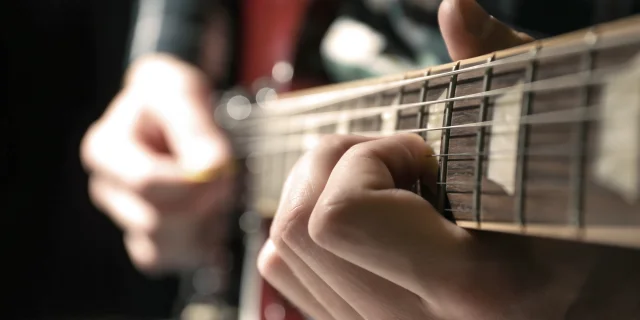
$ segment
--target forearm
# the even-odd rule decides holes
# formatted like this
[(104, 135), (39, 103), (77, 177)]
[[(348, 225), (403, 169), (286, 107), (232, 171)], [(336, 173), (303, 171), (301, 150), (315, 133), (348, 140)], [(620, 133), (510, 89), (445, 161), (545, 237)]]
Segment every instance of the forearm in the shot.
[(477, 241), (474, 247), (472, 278), (468, 280), (476, 284), (479, 291), (471, 291), (478, 306), (491, 306), (489, 310), (485, 310), (487, 314), (494, 314), (495, 310), (511, 319), (629, 319), (639, 315), (640, 271), (640, 255), (632, 250), (627, 250), (551, 240), (495, 234), (478, 233), (473, 236)]

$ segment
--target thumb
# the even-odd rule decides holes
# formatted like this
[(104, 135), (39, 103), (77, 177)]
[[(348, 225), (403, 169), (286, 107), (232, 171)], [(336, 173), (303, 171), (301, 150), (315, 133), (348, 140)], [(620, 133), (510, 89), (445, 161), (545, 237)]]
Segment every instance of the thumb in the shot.
[[(204, 74), (198, 69), (191, 65), (169, 56), (159, 55), (152, 55), (137, 60), (131, 68), (127, 76), (126, 86), (133, 99), (138, 99), (136, 103), (142, 105), (144, 115), (148, 115), (161, 132), (170, 152), (176, 159), (182, 170), (195, 182), (205, 182), (213, 179), (215, 174), (220, 173), (231, 161), (231, 149), (222, 131), (215, 125), (210, 96), (211, 90)], [(138, 119), (142, 126), (146, 125), (143, 120)]]
[(454, 61), (464, 59), (470, 58), (516, 46), (533, 41), (534, 39), (528, 35), (516, 31), (499, 21), (489, 14), (474, 0), (444, 0), (439, 10), (438, 16), (440, 27), (451, 57)]
[(158, 114), (156, 114), (171, 151), (177, 160), (178, 164), (191, 180), (202, 182), (214, 179), (226, 170), (230, 169), (231, 159), (231, 150), (224, 134), (216, 125), (214, 121), (212, 107), (210, 108), (207, 97), (197, 96), (179, 96), (165, 101), (157, 108)]

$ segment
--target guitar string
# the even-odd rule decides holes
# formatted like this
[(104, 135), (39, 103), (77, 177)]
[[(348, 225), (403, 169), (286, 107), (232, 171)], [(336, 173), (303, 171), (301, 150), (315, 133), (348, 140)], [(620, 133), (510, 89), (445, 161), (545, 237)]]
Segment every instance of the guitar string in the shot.
[[(494, 120), (464, 124), (432, 128), (406, 129), (395, 130), (387, 132), (375, 131), (349, 132), (348, 135), (357, 135), (370, 137), (374, 138), (379, 137), (386, 137), (394, 135), (411, 133), (416, 134), (447, 130), (453, 130), (471, 128), (494, 127), (519, 126), (526, 125), (542, 125), (585, 122), (590, 121), (596, 121), (606, 119), (596, 109), (600, 104), (594, 104), (586, 106), (581, 106), (565, 110), (547, 112), (529, 115), (520, 117), (518, 121), (498, 121)], [(292, 152), (300, 148), (304, 149), (304, 143), (311, 144), (315, 141), (319, 140), (322, 136), (333, 135), (334, 133), (317, 133), (311, 134), (286, 135), (273, 137), (263, 137), (258, 140), (255, 138), (251, 138), (243, 145), (244, 149), (248, 149), (257, 154), (271, 153)], [(278, 144), (283, 144), (285, 147), (277, 148)], [(255, 151), (262, 148), (267, 152)], [(439, 139), (426, 142), (439, 142), (440, 138)], [(263, 140), (262, 146), (260, 140)]]
[[(530, 52), (526, 52), (502, 59), (456, 70), (404, 80), (397, 80), (389, 83), (364, 85), (356, 88), (342, 89), (340, 91), (319, 93), (298, 97), (289, 97), (266, 102), (274, 106), (260, 107), (268, 114), (265, 118), (276, 116), (285, 116), (297, 113), (315, 110), (351, 100), (357, 99), (404, 87), (408, 85), (466, 73), (478, 70), (484, 70), (501, 66), (507, 66), (523, 62), (528, 62), (548, 58), (556, 58), (572, 54), (582, 53), (591, 50), (604, 50), (637, 43), (640, 39), (633, 33), (596, 42), (598, 35), (592, 32), (585, 34), (585, 41), (583, 45), (577, 44), (542, 48), (536, 56)], [(317, 102), (323, 96), (340, 94), (341, 98)], [(252, 109), (260, 105), (258, 102), (251, 105)]]
[[(534, 148), (529, 147), (527, 151), (520, 151), (515, 149), (507, 150), (499, 150), (486, 153), (464, 153), (442, 154), (435, 154), (427, 156), (429, 158), (442, 158), (447, 157), (451, 161), (457, 161), (461, 162), (472, 161), (476, 161), (475, 157), (491, 157), (491, 161), (498, 161), (503, 160), (495, 156), (503, 155), (507, 156), (505, 160), (511, 161), (518, 155), (524, 155), (532, 157), (547, 157), (551, 158), (564, 157), (570, 157), (576, 154), (568, 151), (567, 150), (568, 145), (552, 145), (548, 146), (540, 145)], [(455, 157), (473, 157), (473, 158), (451, 159)], [(539, 148), (549, 148), (544, 150), (536, 150)], [(620, 156), (621, 159), (626, 157)]]
[[(433, 104), (445, 102), (447, 101), (435, 101), (437, 102), (432, 101), (431, 103)], [(460, 72), (464, 72), (469, 70), (460, 70)], [(463, 99), (465, 97), (456, 97), (459, 99)], [(426, 129), (429, 130), (438, 130), (436, 129)], [(440, 130), (443, 130), (445, 128), (440, 128)], [(448, 155), (440, 155), (443, 156), (450, 156)], [(593, 75), (591, 74), (593, 73), (589, 72), (590, 75)], [(469, 125), (466, 125), (466, 127), (469, 127)], [(388, 112), (388, 107), (386, 111)], [(478, 96), (481, 97), (482, 97), (482, 95)], [(413, 130), (414, 132), (416, 131), (414, 130)], [(443, 76), (445, 75), (440, 75)], [(595, 81), (594, 83), (596, 83)], [(451, 156), (453, 156), (452, 154)]]
[(248, 130), (257, 127), (263, 137), (280, 134), (284, 131), (293, 132), (312, 129), (337, 124), (344, 122), (374, 117), (419, 107), (434, 107), (439, 104), (499, 96), (500, 95), (514, 95), (528, 93), (536, 93), (548, 91), (555, 91), (604, 84), (608, 82), (610, 77), (621, 71), (621, 67), (614, 67), (598, 70), (581, 72), (537, 81), (483, 92), (423, 102), (370, 107), (368, 108), (343, 110), (291, 117), (283, 120), (262, 120), (258, 126), (254, 123), (241, 123), (230, 128), (235, 131)]

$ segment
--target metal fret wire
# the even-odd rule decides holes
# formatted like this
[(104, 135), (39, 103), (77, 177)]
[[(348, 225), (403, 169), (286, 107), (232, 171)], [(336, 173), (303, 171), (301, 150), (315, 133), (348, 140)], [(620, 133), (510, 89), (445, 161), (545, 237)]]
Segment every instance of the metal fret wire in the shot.
[[(517, 156), (516, 176), (515, 211), (515, 220), (519, 223), (521, 227), (525, 227), (527, 222), (526, 219), (526, 194), (527, 172), (527, 158), (523, 153), (528, 148), (530, 136), (530, 126), (526, 124), (520, 127), (518, 139), (518, 148), (519, 152)], [(532, 113), (533, 92), (527, 92), (523, 98), (521, 116), (528, 116)], [(533, 59), (527, 69), (525, 77), (525, 81), (528, 83), (532, 83), (535, 79), (537, 70), (538, 61), (537, 59)], [(534, 56), (536, 56), (541, 49), (537, 46), (534, 50)]]
[[(399, 90), (397, 98), (397, 104), (402, 106), (404, 98), (406, 89), (405, 85), (399, 89)], [(396, 121), (394, 129), (396, 131), (400, 130), (402, 120), (403, 120), (401, 116), (401, 110), (397, 110), (396, 113), (396, 118), (395, 116)], [(418, 193), (418, 184), (416, 183), (411, 187), (411, 191), (415, 193)], [(406, 75), (405, 78), (406, 80)]]
[[(427, 126), (424, 119), (428, 119), (429, 115), (429, 108), (426, 106), (422, 106), (418, 112), (416, 128), (422, 128)], [(427, 79), (422, 85), (419, 98), (419, 102), (425, 102), (427, 98), (429, 90), (429, 82)], [(424, 198), (425, 196), (425, 190), (422, 190), (423, 182), (420, 178), (417, 184), (417, 188), (416, 192)], [(422, 132), (424, 133), (419, 133), (425, 142), (427, 142), (427, 132)], [(425, 74), (425, 76), (429, 76), (431, 72), (430, 68)]]
[[(440, 158), (439, 175), (438, 181), (446, 183), (448, 171), (448, 158), (444, 157), (445, 158)], [(445, 106), (444, 127), (450, 127), (452, 122), (453, 109), (455, 101), (451, 101)], [(449, 154), (450, 133), (450, 129), (445, 129), (442, 136), (442, 144), (440, 153), (445, 154)], [(437, 207), (441, 213), (445, 208), (445, 204), (446, 192), (445, 188), (439, 187), (437, 189), (437, 196), (438, 202)], [(453, 75), (450, 80), (448, 92), (448, 97), (451, 98), (455, 97), (456, 93), (458, 75)], [(460, 68), (460, 61), (453, 68), (454, 71)]]
[[(571, 192), (569, 202), (569, 211), (570, 222), (579, 229), (583, 229), (585, 225), (584, 199), (585, 195), (584, 177), (586, 173), (587, 137), (589, 130), (589, 122), (584, 122), (576, 124), (576, 131), (574, 134), (574, 153), (570, 170)], [(590, 71), (594, 70), (595, 60), (595, 52), (592, 48), (598, 43), (598, 35), (593, 28), (588, 34), (593, 36), (591, 49), (584, 55), (583, 69)], [(581, 104), (586, 107), (590, 102), (590, 86), (585, 86), (583, 93)]]
[[(484, 127), (480, 127), (477, 134), (475, 166), (475, 180), (477, 185), (474, 189), (473, 198), (473, 213), (475, 220), (479, 227), (481, 223), (481, 197), (482, 191), (481, 182), (483, 178), (483, 163), (484, 157), (480, 155), (484, 153), (485, 136), (486, 130)], [(480, 107), (478, 122), (485, 122), (487, 117), (487, 112), (489, 101), (488, 97), (484, 97)], [(485, 73), (483, 88), (483, 91), (486, 92), (490, 90), (493, 73), (493, 68), (488, 68)], [(491, 63), (495, 59), (496, 55), (495, 54), (490, 57), (487, 63)]]
[[(421, 82), (460, 74), (480, 70), (485, 70), (491, 67), (506, 66), (524, 62), (530, 62), (535, 58), (529, 53), (521, 53), (516, 55), (497, 60), (491, 63), (481, 64), (452, 71), (395, 82), (365, 86), (351, 89), (358, 91), (362, 91), (368, 87), (378, 88), (382, 86), (382, 89), (372, 90), (363, 94), (356, 94), (344, 98), (322, 103), (317, 106), (287, 113), (279, 111), (287, 109), (286, 103), (296, 106), (300, 108), (301, 103), (298, 97), (291, 97), (273, 101), (276, 104), (281, 105), (267, 108), (275, 115), (267, 117), (274, 117), (290, 115), (296, 113), (320, 109), (336, 103), (345, 102), (357, 99)], [(586, 50), (598, 50), (609, 49), (627, 45), (632, 45), (640, 41), (636, 34), (629, 32), (629, 34), (599, 42), (595, 45), (587, 45), (587, 48), (583, 47), (584, 44), (574, 44), (561, 46), (547, 47), (539, 53), (536, 59), (553, 58), (582, 53)], [(314, 95), (320, 96), (324, 93)], [(289, 107), (294, 110), (296, 107)], [(276, 113), (284, 113), (279, 115)]]
[[(421, 128), (426, 127), (425, 120), (429, 118), (429, 108), (425, 105), (420, 107), (417, 118), (417, 128)], [(430, 81), (426, 80), (423, 85), (421, 89), (419, 98), (419, 102), (426, 102), (429, 90), (429, 82)], [(426, 132), (420, 134), (426, 141), (426, 136), (427, 136)], [(431, 72), (430, 68), (425, 74), (425, 76), (429, 76)]]
[[(398, 98), (397, 96), (398, 101), (397, 105), (402, 105), (404, 99), (406, 88), (405, 86), (404, 86), (399, 89)], [(402, 109), (401, 111), (400, 109), (396, 111), (396, 123), (395, 130), (400, 130), (401, 120), (401, 115)]]
[[(379, 94), (377, 94), (375, 100), (375, 105), (380, 105), (384, 99), (384, 95), (381, 93)], [(375, 123), (374, 122), (373, 127), (375, 127), (370, 129), (375, 130), (374, 128), (377, 126), (381, 126), (382, 124), (382, 120), (379, 116), (375, 121), (379, 123)], [(382, 113), (379, 114), (382, 115)], [(379, 131), (379, 129), (377, 129), (377, 130)], [(365, 107), (366, 109), (366, 106)]]

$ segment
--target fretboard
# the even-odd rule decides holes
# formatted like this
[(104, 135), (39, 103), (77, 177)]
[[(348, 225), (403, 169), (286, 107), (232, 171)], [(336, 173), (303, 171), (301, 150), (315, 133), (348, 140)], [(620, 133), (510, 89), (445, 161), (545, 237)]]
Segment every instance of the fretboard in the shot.
[(438, 194), (433, 204), (443, 214), (452, 215), (459, 226), (467, 228), (575, 240), (614, 245), (640, 247), (640, 45), (640, 18), (633, 18), (596, 28), (469, 60), (395, 76), (307, 90), (253, 106), (255, 116), (233, 124), (240, 148), (247, 156), (247, 168), (252, 173), (251, 196), (255, 209), (265, 216), (274, 215), (285, 178), (299, 157), (325, 134), (354, 134), (384, 136), (407, 132), (418, 134), (436, 151), (439, 163)]

